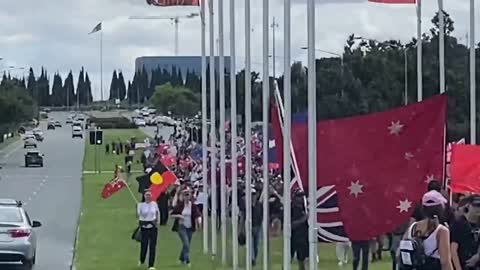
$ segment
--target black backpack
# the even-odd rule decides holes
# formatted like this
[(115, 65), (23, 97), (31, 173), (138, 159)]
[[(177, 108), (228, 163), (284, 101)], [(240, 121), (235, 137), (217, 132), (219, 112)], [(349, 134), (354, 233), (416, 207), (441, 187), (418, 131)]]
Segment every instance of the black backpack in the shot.
[(412, 225), (411, 235), (409, 239), (405, 239), (401, 240), (400, 244), (399, 249), (400, 270), (409, 270), (420, 269), (426, 265), (430, 257), (438, 250), (438, 246), (431, 254), (426, 255), (424, 247), (424, 240), (430, 235), (424, 236), (420, 235), (417, 233), (415, 233), (416, 229), (416, 224)]

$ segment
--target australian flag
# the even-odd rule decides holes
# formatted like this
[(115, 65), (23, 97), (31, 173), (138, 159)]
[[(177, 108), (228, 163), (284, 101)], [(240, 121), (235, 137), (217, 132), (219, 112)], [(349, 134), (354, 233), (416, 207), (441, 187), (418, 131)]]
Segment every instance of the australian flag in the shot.
[[(317, 222), (318, 240), (324, 242), (345, 242), (349, 241), (344, 228), (340, 215), (338, 201), (338, 195), (334, 185), (328, 186), (319, 186), (317, 190)], [(276, 162), (283, 166), (283, 107), (280, 95), (277, 88), (275, 92), (275, 100), (272, 105), (271, 114), (272, 123), (270, 135), (269, 151), (270, 157), (274, 157), (269, 162)], [(300, 173), (299, 162), (308, 162), (305, 160), (297, 160), (295, 151), (291, 140), (291, 161), (292, 159), (291, 171), (292, 175), (291, 180), (291, 187), (301, 189), (306, 191), (308, 182), (307, 179), (301, 179), (301, 175), (308, 175), (308, 172)], [(299, 113), (292, 115), (292, 125), (299, 123), (307, 123), (307, 113)]]

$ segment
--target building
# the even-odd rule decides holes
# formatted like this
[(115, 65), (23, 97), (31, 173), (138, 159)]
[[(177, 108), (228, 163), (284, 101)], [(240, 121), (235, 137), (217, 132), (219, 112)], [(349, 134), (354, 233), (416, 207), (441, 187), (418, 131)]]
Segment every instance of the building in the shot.
[[(140, 71), (144, 66), (147, 71), (150, 77), (151, 71), (159, 67), (163, 69), (171, 70), (173, 66), (181, 70), (184, 77), (187, 73), (187, 71), (193, 72), (199, 76), (201, 76), (201, 56), (143, 56), (135, 59), (135, 70)], [(225, 69), (228, 73), (230, 69), (230, 56), (225, 56)], [(215, 56), (215, 65), (218, 71), (219, 60), (219, 56)], [(209, 58), (207, 55), (207, 65), (209, 62)]]

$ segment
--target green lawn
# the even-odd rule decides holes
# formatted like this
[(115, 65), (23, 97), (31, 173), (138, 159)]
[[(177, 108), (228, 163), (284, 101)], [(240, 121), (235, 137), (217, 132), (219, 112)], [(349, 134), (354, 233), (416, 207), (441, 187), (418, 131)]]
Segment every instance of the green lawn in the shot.
[(4, 142), (0, 143), (0, 150), (5, 149), (7, 147), (20, 139), (20, 136), (18, 135), (16, 135), (10, 138), (7, 138)]
[[(78, 270), (129, 270), (146, 269), (146, 266), (137, 267), (139, 248), (139, 244), (130, 239), (131, 235), (136, 225), (135, 211), (136, 207), (128, 190), (124, 190), (106, 200), (101, 199), (100, 195), (103, 185), (112, 178), (112, 174), (106, 173), (98, 175), (85, 174), (83, 178), (83, 205), (75, 264)], [(162, 227), (159, 233), (156, 269), (182, 269), (185, 267), (179, 265), (177, 260), (181, 245), (177, 235), (170, 230), (171, 226)], [(202, 249), (202, 232), (194, 234), (191, 258), (193, 270), (217, 269), (221, 270), (231, 269), (230, 267), (222, 268), (220, 262), (220, 252), (217, 253), (217, 260), (212, 260), (211, 256), (204, 255)], [(336, 263), (334, 245), (321, 244), (320, 249), (320, 269), (329, 270), (340, 269)], [(105, 142), (110, 142), (114, 139), (126, 140), (132, 136), (142, 139), (145, 135), (137, 130), (104, 130)], [(281, 269), (282, 257), (282, 238), (271, 239), (271, 256), (272, 270)], [(98, 151), (102, 164), (102, 168), (111, 172), (115, 164), (123, 164), (123, 156), (105, 155), (105, 149), (103, 145)], [(94, 147), (86, 144), (86, 151), (84, 163), (84, 170), (94, 170)], [(391, 269), (389, 261), (385, 260), (385, 262), (372, 264), (370, 269), (377, 270)], [(244, 255), (245, 251), (243, 246), (240, 250), (240, 265), (245, 266)], [(136, 196), (140, 197), (136, 190), (136, 181), (132, 180), (132, 189)], [(231, 240), (227, 244), (229, 252), (228, 260), (231, 261)], [(254, 269), (262, 269), (261, 259)], [(217, 237), (219, 242), (216, 248), (220, 251), (220, 232)], [(140, 165), (136, 164), (134, 169), (140, 169)], [(342, 269), (351, 269), (351, 266), (346, 266)]]

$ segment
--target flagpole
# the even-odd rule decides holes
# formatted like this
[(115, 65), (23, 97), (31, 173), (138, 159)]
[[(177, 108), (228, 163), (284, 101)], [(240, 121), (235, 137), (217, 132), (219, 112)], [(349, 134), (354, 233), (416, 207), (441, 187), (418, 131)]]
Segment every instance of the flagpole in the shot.
[(444, 93), (445, 91), (445, 34), (445, 27), (443, 9), (443, 0), (438, 0), (439, 10), (439, 54), (440, 84), (440, 93)]
[(270, 87), (269, 64), (269, 0), (263, 0), (263, 96), (263, 106), (262, 110), (263, 116), (263, 143), (262, 141), (263, 149), (263, 226), (263, 269), (268, 270), (269, 268), (269, 214), (269, 167), (268, 169), (269, 159), (268, 155), (269, 147), (268, 125), (269, 123), (269, 103)]
[(475, 5), (474, 0), (470, 0), (470, 143), (474, 145), (476, 144), (476, 84), (476, 69), (475, 65), (476, 61), (475, 48)]
[(210, 116), (210, 122), (211, 126), (210, 131), (211, 166), (211, 213), (212, 233), (211, 237), (212, 245), (212, 257), (216, 257), (217, 247), (217, 239), (216, 234), (217, 226), (216, 222), (217, 216), (217, 185), (216, 180), (217, 166), (216, 157), (217, 153), (216, 148), (216, 126), (215, 109), (216, 105), (215, 88), (215, 72), (216, 68), (215, 61), (215, 54), (214, 50), (215, 45), (214, 34), (214, 9), (213, 0), (209, 0), (209, 28), (210, 50)]
[(423, 0), (417, 0), (417, 101), (422, 101), (423, 99), (423, 72), (422, 55), (423, 51), (422, 48), (423, 44), (422, 39), (422, 20), (421, 1)]
[(316, 157), (317, 153), (316, 136), (316, 78), (315, 55), (315, 0), (308, 0), (307, 5), (307, 21), (308, 43), (308, 115), (308, 154), (309, 204), (308, 202), (309, 209), (308, 213), (309, 225), (309, 270), (317, 270), (317, 230), (316, 232), (317, 216), (316, 208), (317, 204), (316, 196), (317, 186), (317, 168)]
[(100, 32), (100, 81), (101, 97), (101, 101), (105, 100), (104, 99), (103, 92), (103, 28)]
[(252, 270), (252, 194), (252, 175), (251, 130), (251, 94), (251, 39), (250, 0), (245, 0), (245, 58), (246, 56), (245, 65), (245, 140), (246, 150), (245, 157), (246, 161), (245, 170), (245, 177), (246, 195), (245, 197), (246, 205), (245, 232), (246, 236), (246, 270)]
[(231, 118), (231, 133), (232, 141), (231, 145), (232, 187), (232, 253), (233, 270), (238, 270), (238, 203), (238, 190), (237, 165), (238, 167), (237, 158), (237, 115), (236, 71), (235, 26), (235, 0), (230, 0), (230, 54), (231, 58), (230, 63), (230, 86), (231, 92), (230, 96), (231, 100), (231, 110), (230, 114)]
[(223, 0), (218, 0), (218, 24), (219, 36), (218, 40), (219, 54), (219, 75), (220, 113), (220, 183), (221, 187), (220, 196), (220, 203), (221, 239), (221, 256), (222, 266), (227, 264), (226, 250), (227, 240), (226, 217), (226, 181), (225, 152), (226, 148), (225, 143), (225, 81), (224, 58), (224, 30), (223, 26), (224, 22), (223, 15)]
[(283, 142), (284, 184), (284, 224), (283, 233), (284, 241), (283, 245), (284, 249), (283, 260), (283, 270), (291, 270), (291, 148), (290, 140), (291, 138), (291, 70), (290, 66), (291, 50), (291, 37), (290, 33), (291, 29), (291, 0), (284, 0), (284, 84), (284, 132), (283, 130), (284, 138)]
[[(202, 55), (201, 58), (202, 68), (201, 72), (202, 80), (201, 84), (202, 106), (202, 155), (202, 175), (203, 189), (208, 195), (208, 181), (207, 183), (208, 173), (207, 155), (208, 139), (207, 134), (208, 130), (207, 121), (207, 71), (206, 48), (206, 40), (205, 1), (201, 1), (201, 51)], [(208, 204), (203, 206), (203, 220), (202, 224), (203, 226), (203, 250), (204, 254), (208, 254), (209, 249), (208, 244)]]

